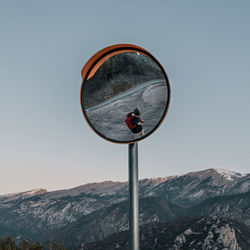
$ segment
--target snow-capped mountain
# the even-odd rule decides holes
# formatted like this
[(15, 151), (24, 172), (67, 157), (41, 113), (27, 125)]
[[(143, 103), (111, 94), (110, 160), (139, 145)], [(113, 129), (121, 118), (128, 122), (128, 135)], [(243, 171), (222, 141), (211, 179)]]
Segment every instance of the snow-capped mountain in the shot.
[[(46, 235), (77, 221), (90, 214), (96, 211), (100, 211), (128, 199), (128, 182), (115, 182), (107, 181), (105, 182), (87, 184), (71, 189), (48, 192), (44, 189), (35, 190), (18, 194), (0, 196), (0, 236), (4, 237), (11, 233), (12, 237), (20, 236), (21, 232), (24, 237), (32, 239), (40, 239)], [(250, 190), (250, 174), (245, 175), (225, 170), (211, 169), (202, 171), (189, 173), (184, 175), (140, 180), (140, 198), (157, 197), (185, 208), (194, 206), (203, 201), (210, 198), (223, 195), (241, 194)]]
[(242, 174), (237, 172), (231, 171), (224, 169), (217, 168), (215, 169), (214, 169), (217, 173), (227, 180), (229, 181), (233, 181), (236, 178), (241, 178), (245, 176), (246, 176), (246, 174)]
[(217, 196), (222, 195), (230, 194), (234, 194), (246, 192), (250, 189), (250, 174), (244, 174), (233, 172), (226, 170), (211, 169), (207, 169), (207, 170), (195, 172), (191, 172), (187, 174), (170, 178), (158, 185), (150, 191), (149, 196), (163, 196), (170, 201), (182, 206), (187, 207), (192, 206), (206, 199)]

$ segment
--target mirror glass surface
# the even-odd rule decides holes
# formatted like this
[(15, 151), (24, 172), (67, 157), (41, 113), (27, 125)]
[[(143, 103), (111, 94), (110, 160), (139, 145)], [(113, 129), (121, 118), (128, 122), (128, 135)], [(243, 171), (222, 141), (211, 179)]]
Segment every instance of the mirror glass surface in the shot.
[(81, 97), (83, 111), (87, 120), (97, 133), (106, 139), (116, 142), (130, 143), (144, 138), (157, 128), (163, 119), (167, 110), (169, 95), (170, 92), (167, 78), (160, 66), (153, 58), (139, 51), (130, 51), (122, 52), (109, 55), (101, 59), (96, 61), (92, 68), (85, 78), (82, 87)]

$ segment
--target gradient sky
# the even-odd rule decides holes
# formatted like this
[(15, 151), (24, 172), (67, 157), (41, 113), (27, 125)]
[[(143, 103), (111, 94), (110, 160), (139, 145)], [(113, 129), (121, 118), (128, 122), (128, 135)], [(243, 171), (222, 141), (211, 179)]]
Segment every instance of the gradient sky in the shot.
[(127, 181), (127, 145), (120, 145), (109, 142), (97, 136), (88, 126), (83, 117), (80, 105), (81, 69), (91, 56), (104, 47), (119, 43), (131, 43), (143, 47), (156, 57), (167, 71), (172, 89), (172, 96), (169, 111), (165, 120), (157, 131), (149, 137), (139, 143), (139, 178), (161, 177), (211, 168), (223, 168), (244, 173), (250, 172), (250, 34), (249, 30), (250, 16), (250, 1), (215, 0), (211, 1), (107, 1), (66, 1), (60, 0), (27, 1), (0, 1), (0, 176), (0, 194), (25, 191), (41, 187), (51, 190), (69, 188), (90, 182), (109, 180)]

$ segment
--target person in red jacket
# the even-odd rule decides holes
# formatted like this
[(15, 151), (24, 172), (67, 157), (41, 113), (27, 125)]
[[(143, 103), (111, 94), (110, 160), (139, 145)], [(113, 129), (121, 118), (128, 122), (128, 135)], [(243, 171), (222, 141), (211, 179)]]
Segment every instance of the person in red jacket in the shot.
[(143, 132), (142, 124), (145, 122), (140, 117), (141, 112), (139, 108), (135, 108), (133, 112), (131, 112), (126, 115), (126, 119), (125, 121), (128, 127), (135, 136), (137, 138), (139, 138), (143, 136), (144, 134), (144, 130)]

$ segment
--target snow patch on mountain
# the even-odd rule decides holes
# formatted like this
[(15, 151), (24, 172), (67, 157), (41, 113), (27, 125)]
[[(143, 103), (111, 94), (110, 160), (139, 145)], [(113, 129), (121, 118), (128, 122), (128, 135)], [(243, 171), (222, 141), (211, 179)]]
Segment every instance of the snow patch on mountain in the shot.
[(237, 172), (234, 172), (229, 170), (217, 168), (215, 169), (214, 169), (217, 173), (227, 180), (229, 181), (233, 181), (235, 177), (236, 178), (240, 178), (246, 176), (246, 174), (242, 174)]
[(42, 188), (38, 188), (36, 189), (35, 189), (23, 192), (14, 193), (2, 195), (0, 195), (0, 198), (8, 198), (13, 197), (18, 198), (16, 197), (23, 198), (29, 197), (39, 194), (41, 194), (49, 191), (45, 190), (47, 189)]
[(140, 180), (140, 182), (144, 182), (144, 184), (152, 183), (153, 181), (154, 185), (158, 185), (168, 180), (178, 177), (176, 174), (175, 176), (161, 177), (152, 178)]
[(24, 192), (16, 193), (9, 194), (3, 195), (0, 196), (0, 207), (9, 207), (13, 205), (12, 203), (16, 203), (14, 202), (22, 200), (38, 195), (43, 194), (48, 192), (47, 190), (42, 188), (37, 188), (39, 189), (36, 189)]
[(204, 192), (204, 190), (200, 189), (202, 190), (200, 190), (192, 195), (191, 197), (193, 197), (197, 198), (201, 197)]

